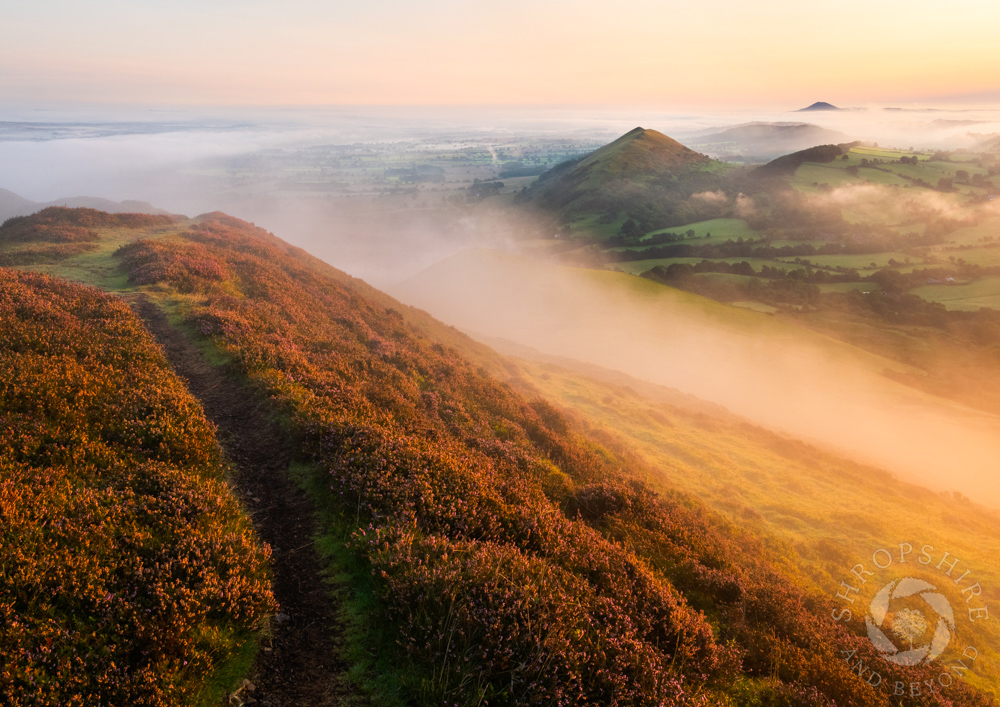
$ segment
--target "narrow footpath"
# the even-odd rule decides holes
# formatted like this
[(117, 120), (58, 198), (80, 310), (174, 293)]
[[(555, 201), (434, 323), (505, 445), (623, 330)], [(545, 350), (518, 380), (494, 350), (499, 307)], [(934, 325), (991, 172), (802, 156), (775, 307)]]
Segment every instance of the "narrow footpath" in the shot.
[(220, 368), (209, 365), (202, 353), (183, 333), (170, 325), (164, 313), (141, 294), (130, 303), (162, 348), (176, 373), (184, 380), (218, 430), (218, 438), (230, 462), (236, 467), (232, 482), (252, 518), (259, 536), (273, 548), (273, 588), (280, 607), (269, 632), (265, 631), (262, 646), (247, 683), (230, 701), (230, 705), (255, 704), (264, 707), (331, 707), (352, 703), (340, 678), (345, 667), (336, 653), (343, 631), (337, 617), (337, 606), (322, 575), (313, 543), (316, 534), (314, 506), (309, 498), (286, 473), (293, 455), (290, 441), (277, 423), (270, 419), (263, 405)]

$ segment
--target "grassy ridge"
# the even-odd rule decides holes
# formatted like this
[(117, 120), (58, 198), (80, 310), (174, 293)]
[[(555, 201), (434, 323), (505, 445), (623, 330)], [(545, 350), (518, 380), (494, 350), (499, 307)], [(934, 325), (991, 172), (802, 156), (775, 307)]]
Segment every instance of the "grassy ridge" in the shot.
[(0, 269), (0, 656), (0, 693), (9, 705), (183, 705), (219, 696), (213, 676), (245, 662), (253, 628), (272, 610), (267, 550), (261, 547), (226, 482), (213, 429), (127, 305), (95, 289), (73, 285), (45, 276)]

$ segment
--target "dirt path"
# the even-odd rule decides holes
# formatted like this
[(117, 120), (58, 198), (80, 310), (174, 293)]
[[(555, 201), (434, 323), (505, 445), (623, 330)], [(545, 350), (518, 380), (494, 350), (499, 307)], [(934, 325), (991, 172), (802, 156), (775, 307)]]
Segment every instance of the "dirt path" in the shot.
[(313, 504), (286, 474), (293, 453), (287, 435), (269, 418), (264, 407), (222, 369), (210, 366), (196, 346), (182, 333), (169, 324), (165, 315), (149, 300), (141, 296), (130, 303), (166, 353), (170, 363), (202, 405), (208, 418), (217, 426), (220, 443), (237, 470), (232, 480), (250, 513), (260, 537), (273, 547), (274, 593), (280, 606), (270, 640), (265, 640), (249, 678), (255, 690), (244, 688), (230, 704), (257, 704), (263, 707), (322, 707), (346, 704), (347, 692), (338, 678), (345, 667), (336, 654), (336, 640), (343, 631), (337, 620), (336, 605), (321, 575), (320, 564), (312, 545), (315, 532)]

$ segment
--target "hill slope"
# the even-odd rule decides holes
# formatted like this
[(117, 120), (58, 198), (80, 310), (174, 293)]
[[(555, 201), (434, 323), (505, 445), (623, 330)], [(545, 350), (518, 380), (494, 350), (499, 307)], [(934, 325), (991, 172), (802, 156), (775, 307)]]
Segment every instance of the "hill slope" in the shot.
[(609, 224), (619, 224), (629, 218), (654, 222), (666, 226), (698, 220), (690, 217), (684, 203), (692, 194), (718, 187), (721, 175), (729, 167), (690, 149), (661, 133), (639, 127), (577, 161), (564, 163), (543, 174), (523, 197), (529, 204), (545, 212), (556, 215), (562, 223), (600, 220)]
[[(246, 223), (217, 214), (164, 227), (151, 226), (118, 249), (115, 259), (127, 282), (96, 271), (109, 288), (142, 292), (182, 323), (182, 331), (250, 389), (262, 393), (298, 450), (298, 477), (317, 502), (326, 531), (318, 540), (348, 605), (354, 679), (392, 685), (386, 699), (412, 704), (596, 703), (614, 705), (891, 705), (898, 699), (857, 676), (840, 651), (850, 649), (868, 665), (879, 659), (860, 622), (831, 622), (832, 601), (805, 590), (779, 553), (687, 495), (666, 491), (658, 495), (646, 481), (656, 473), (626, 449), (607, 443), (547, 402), (497, 379), (489, 370), (512, 370), (505, 360)], [(913, 705), (990, 704), (988, 699), (959, 683), (951, 693), (906, 700)], [(121, 233), (100, 230), (97, 249), (52, 266), (64, 272), (89, 272), (73, 264), (121, 241)], [(887, 683), (935, 679), (933, 668), (882, 668)]]
[(884, 371), (908, 372), (904, 366), (762, 314), (729, 306), (626, 274), (557, 267), (498, 252), (481, 250), (453, 256), (393, 290), (398, 297), (468, 331), (510, 340), (542, 351), (618, 370), (719, 403), (760, 424), (843, 450), (859, 458), (886, 466), (919, 483), (940, 483), (940, 468), (954, 469), (947, 483), (995, 507), (1000, 506), (1000, 483), (990, 469), (1000, 452), (1000, 420), (994, 415), (976, 412), (907, 387), (883, 375)]
[(803, 123), (751, 123), (730, 128), (717, 132), (693, 137), (689, 140), (693, 145), (719, 153), (734, 154), (759, 157), (776, 157), (822, 144), (848, 142), (849, 138), (846, 134), (815, 125)]
[(1000, 152), (1000, 136), (994, 135), (982, 141), (977, 144), (974, 149), (978, 151), (987, 152)]
[(840, 111), (841, 109), (827, 102), (816, 102), (807, 107), (798, 110), (797, 112), (833, 111)]
[(251, 632), (264, 625), (273, 608), (268, 567), (269, 551), (261, 547), (226, 477), (212, 427), (136, 317), (124, 303), (97, 290), (38, 275), (0, 268), (0, 652), (0, 691), (7, 705), (213, 705), (233, 683), (226, 670), (243, 670), (256, 642)]
[(139, 213), (164, 215), (169, 213), (144, 201), (128, 200), (117, 202), (105, 198), (84, 196), (63, 198), (47, 202), (37, 202), (26, 199), (6, 189), (0, 189), (0, 221), (17, 216), (26, 216), (50, 207), (86, 208), (99, 210), (110, 213)]

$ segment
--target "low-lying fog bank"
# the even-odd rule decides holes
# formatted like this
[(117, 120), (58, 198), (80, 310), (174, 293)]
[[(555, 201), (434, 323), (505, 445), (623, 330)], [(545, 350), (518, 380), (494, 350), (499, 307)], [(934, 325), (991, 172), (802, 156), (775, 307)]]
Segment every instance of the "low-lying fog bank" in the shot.
[(904, 370), (904, 366), (761, 314), (721, 304), (624, 274), (556, 267), (497, 251), (472, 250), (445, 260), (395, 288), (392, 295), (474, 335), (504, 338), (552, 355), (564, 356), (623, 372), (657, 384), (666, 385), (722, 405), (752, 421), (840, 451), (853, 458), (887, 467), (906, 479), (937, 489), (957, 490), (982, 503), (1000, 507), (1000, 477), (996, 474), (1000, 450), (1000, 419), (909, 388), (882, 375), (886, 369)]

